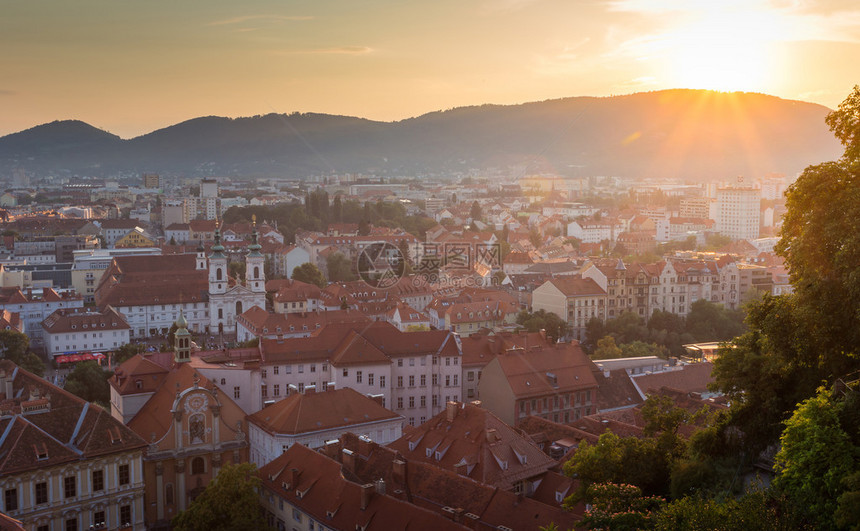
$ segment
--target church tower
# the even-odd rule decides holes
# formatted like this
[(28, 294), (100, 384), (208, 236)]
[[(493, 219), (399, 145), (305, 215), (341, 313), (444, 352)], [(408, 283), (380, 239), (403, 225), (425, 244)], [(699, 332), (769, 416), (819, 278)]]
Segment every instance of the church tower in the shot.
[(181, 309), (180, 313), (175, 323), (177, 329), (175, 333), (174, 348), (174, 361), (175, 365), (189, 362), (191, 354), (191, 335), (187, 328), (188, 324)]
[(203, 244), (202, 240), (200, 240), (196, 252), (196, 270), (205, 270), (207, 267), (205, 248)]
[(256, 217), (254, 214), (252, 224), (252, 242), (248, 247), (249, 251), (246, 257), (246, 286), (253, 293), (265, 293), (265, 275), (264, 268), (265, 258), (260, 251), (262, 247), (258, 241), (258, 234), (256, 226)]
[(217, 295), (226, 293), (228, 286), (228, 275), (227, 258), (224, 252), (224, 248), (221, 243), (220, 226), (215, 229), (215, 242), (212, 248), (212, 252), (209, 256), (209, 291), (210, 295)]

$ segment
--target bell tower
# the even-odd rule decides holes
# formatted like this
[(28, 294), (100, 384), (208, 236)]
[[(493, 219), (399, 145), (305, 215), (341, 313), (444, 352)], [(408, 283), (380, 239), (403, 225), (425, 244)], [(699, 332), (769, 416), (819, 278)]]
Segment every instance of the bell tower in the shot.
[(248, 247), (249, 251), (245, 258), (246, 262), (246, 287), (254, 293), (265, 293), (265, 271), (264, 273), (265, 258), (260, 251), (262, 247), (259, 243), (259, 238), (256, 223), (256, 214), (252, 219), (252, 242)]

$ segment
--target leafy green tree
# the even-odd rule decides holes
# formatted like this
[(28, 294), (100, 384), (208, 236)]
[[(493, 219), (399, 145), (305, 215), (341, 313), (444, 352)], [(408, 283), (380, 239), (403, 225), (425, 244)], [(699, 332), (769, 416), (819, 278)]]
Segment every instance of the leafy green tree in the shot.
[(173, 528), (178, 531), (196, 531), (200, 530), (227, 531), (258, 529), (262, 530), (269, 529), (260, 507), (258, 491), (261, 483), (254, 464), (250, 463), (227, 464), (220, 470), (216, 478), (208, 484), (202, 494), (191, 503), (187, 510), (181, 512), (172, 520)]
[(477, 201), (473, 201), (473, 202), (470, 208), (470, 217), (473, 221), (482, 220), (482, 209), (480, 205)]
[(65, 390), (66, 390), (87, 401), (107, 405), (110, 403), (110, 391), (107, 379), (111, 376), (111, 372), (104, 370), (96, 361), (85, 361), (77, 364), (73, 371), (66, 377)]
[(29, 350), (29, 340), (28, 336), (16, 330), (0, 330), (0, 356), (13, 362), (20, 365)]
[(650, 496), (643, 496), (641, 489), (632, 485), (608, 483), (590, 485), (587, 490), (586, 497), (591, 500), (592, 507), (579, 523), (589, 529), (628, 531), (654, 529), (659, 511), (665, 505), (665, 501), (662, 497)]
[(669, 353), (667, 349), (654, 343), (647, 343), (639, 340), (620, 345), (621, 351), (621, 357), (639, 357), (656, 356), (664, 359), (668, 358)]
[(244, 280), (246, 273), (246, 263), (243, 261), (231, 261), (228, 265), (229, 275), (241, 282)]
[(569, 327), (568, 323), (555, 314), (541, 309), (533, 313), (523, 309), (517, 316), (516, 322), (524, 327), (530, 332), (537, 332), (545, 329), (548, 339), (555, 341), (563, 337), (569, 332)]
[(685, 329), (697, 342), (708, 341), (728, 341), (742, 334), (746, 330), (743, 321), (744, 314), (742, 310), (730, 310), (704, 299), (700, 299), (691, 305), (690, 311), (686, 318)]
[(364, 236), (369, 235), (371, 231), (370, 223), (365, 219), (363, 219), (358, 222), (358, 234)]
[(747, 531), (751, 530), (768, 531), (792, 531), (803, 528), (797, 525), (787, 513), (787, 508), (768, 492), (761, 490), (755, 490), (739, 498), (730, 497), (724, 500), (712, 499), (701, 496), (689, 496), (672, 502), (657, 514), (655, 529), (659, 531)]
[(327, 284), (326, 279), (317, 266), (309, 262), (295, 267), (292, 273), (292, 279), (316, 285), (323, 289)]
[[(843, 480), (860, 469), (860, 447), (854, 445), (843, 427), (840, 419), (845, 403), (841, 393), (819, 388), (817, 394), (801, 403), (792, 416), (785, 424), (785, 429), (780, 439), (781, 447), (775, 458), (775, 469), (778, 473), (773, 484), (784, 492), (792, 503), (803, 508), (811, 523), (819, 529), (836, 529), (834, 518), (840, 496), (847, 490)], [(857, 393), (856, 389), (848, 392)]]
[(338, 252), (329, 254), (326, 260), (326, 267), (328, 274), (328, 279), (330, 282), (349, 281), (354, 280), (357, 278), (353, 270), (353, 264), (344, 254)]
[(836, 110), (828, 114), (825, 121), (836, 136), (845, 147), (844, 158), (849, 161), (856, 161), (860, 160), (860, 86), (855, 85), (852, 92), (839, 106)]
[(612, 335), (608, 335), (597, 341), (597, 347), (592, 355), (592, 359), (599, 360), (620, 358), (622, 355), (622, 349), (616, 345), (615, 339)]
[(42, 377), (44, 376), (45, 364), (39, 356), (32, 352), (28, 352), (20, 361), (19, 366), (23, 369), (37, 376)]
[[(141, 344), (128, 343), (128, 344), (123, 345), (116, 349), (113, 354), (113, 363), (120, 364), (129, 359), (137, 354), (144, 352), (145, 348), (145, 345)], [(171, 330), (175, 335), (175, 330), (172, 326)]]

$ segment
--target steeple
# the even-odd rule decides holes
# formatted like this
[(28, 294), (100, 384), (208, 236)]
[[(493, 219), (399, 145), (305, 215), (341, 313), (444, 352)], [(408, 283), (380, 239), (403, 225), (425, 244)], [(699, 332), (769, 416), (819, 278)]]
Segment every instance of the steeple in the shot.
[(220, 224), (217, 224), (215, 231), (215, 242), (212, 248), (212, 252), (209, 256), (209, 291), (210, 295), (222, 294), (226, 292), (228, 285), (227, 257), (224, 253), (224, 248), (221, 243)]
[(260, 251), (262, 248), (258, 241), (259, 237), (256, 225), (256, 215), (252, 215), (252, 242), (248, 247), (249, 252), (246, 256), (246, 285), (253, 293), (265, 293), (265, 275), (264, 268), (265, 258)]
[(177, 329), (175, 333), (174, 346), (174, 360), (175, 364), (186, 363), (190, 361), (191, 349), (191, 335), (187, 328), (188, 324), (181, 308), (179, 315), (175, 323)]
[(201, 239), (198, 246), (196, 250), (196, 270), (206, 270), (206, 260), (205, 247)]

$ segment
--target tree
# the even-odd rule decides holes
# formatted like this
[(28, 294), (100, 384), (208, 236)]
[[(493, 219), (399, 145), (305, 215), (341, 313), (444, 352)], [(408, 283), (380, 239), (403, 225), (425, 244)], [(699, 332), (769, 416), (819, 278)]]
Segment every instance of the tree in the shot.
[(543, 244), (543, 239), (538, 231), (534, 229), (530, 229), (528, 239), (535, 248), (540, 248)]
[(569, 331), (568, 323), (555, 314), (541, 309), (532, 313), (525, 310), (520, 311), (516, 319), (517, 324), (524, 326), (530, 332), (537, 332), (543, 329), (546, 333), (548, 338), (553, 341), (558, 340), (566, 335)]
[(0, 356), (13, 362), (19, 366), (29, 350), (29, 340), (28, 336), (16, 330), (8, 329), (10, 330), (0, 330)]
[(326, 266), (329, 282), (350, 281), (355, 280), (356, 276), (353, 271), (353, 266), (351, 261), (343, 254), (339, 252), (335, 252), (328, 255), (326, 259)]
[(474, 221), (482, 220), (482, 209), (480, 205), (477, 201), (473, 201), (470, 210), (470, 217), (474, 223)]
[(592, 355), (592, 359), (599, 360), (620, 358), (622, 355), (622, 350), (615, 344), (615, 339), (612, 335), (608, 335), (597, 341), (597, 347)]
[(66, 378), (64, 389), (89, 402), (94, 402), (104, 405), (110, 404), (110, 391), (107, 379), (113, 374), (109, 371), (105, 371), (96, 361), (85, 361), (77, 364), (73, 371)]
[(254, 464), (249, 463), (226, 464), (219, 472), (216, 478), (208, 484), (202, 494), (191, 503), (188, 509), (177, 514), (172, 523), (176, 531), (195, 531), (199, 530), (220, 531), (252, 529), (270, 529), (260, 508), (258, 491), (261, 483)]
[(316, 265), (308, 262), (294, 268), (291, 278), (303, 282), (316, 285), (323, 289), (327, 284), (327, 283), (323, 274)]
[[(778, 473), (773, 484), (785, 493), (792, 504), (802, 508), (812, 524), (821, 529), (836, 529), (834, 516), (839, 504), (839, 497), (848, 490), (843, 480), (860, 469), (860, 447), (853, 444), (851, 438), (843, 427), (842, 414), (846, 402), (841, 392), (819, 387), (817, 394), (801, 403), (789, 420), (785, 422), (785, 429), (780, 439), (781, 447), (775, 458), (775, 469)], [(848, 389), (849, 393), (858, 393), (857, 389)], [(852, 430), (860, 426), (849, 426)]]
[(20, 361), (18, 364), (21, 368), (37, 376), (44, 377), (45, 365), (39, 356), (32, 352), (28, 352)]
[(659, 511), (665, 503), (664, 498), (653, 496), (643, 496), (641, 489), (632, 485), (608, 483), (601, 483), (589, 486), (586, 495), (591, 501), (592, 508), (586, 512), (585, 516), (579, 523), (590, 529), (608, 529), (621, 531), (654, 529)]
[(246, 273), (246, 263), (243, 261), (230, 261), (228, 267), (229, 275), (241, 282), (244, 281)]
[(371, 231), (370, 223), (365, 219), (363, 219), (358, 222), (358, 234), (364, 236), (369, 235)]
[(700, 496), (690, 496), (671, 502), (657, 515), (655, 529), (662, 531), (747, 531), (751, 530), (772, 531), (791, 531), (799, 528), (786, 513), (787, 508), (769, 493), (762, 490), (754, 490), (739, 498), (730, 497), (724, 500), (710, 499)]
[[(116, 349), (113, 354), (113, 363), (120, 364), (129, 359), (137, 354), (144, 352), (145, 348), (145, 345), (141, 344), (128, 343), (128, 344), (123, 345)], [(175, 334), (175, 330), (171, 329)]]
[(827, 124), (836, 136), (845, 147), (844, 158), (849, 161), (855, 161), (860, 160), (860, 86), (855, 85), (852, 92), (839, 106), (836, 110), (829, 113), (825, 120)]

